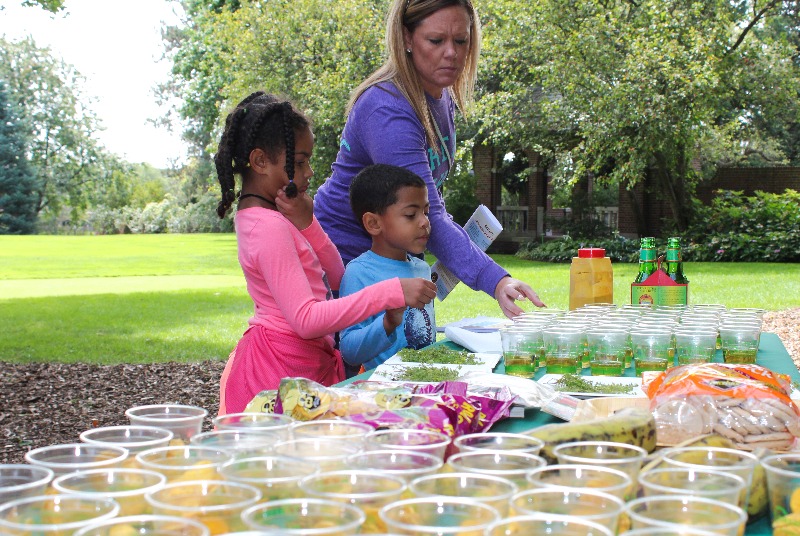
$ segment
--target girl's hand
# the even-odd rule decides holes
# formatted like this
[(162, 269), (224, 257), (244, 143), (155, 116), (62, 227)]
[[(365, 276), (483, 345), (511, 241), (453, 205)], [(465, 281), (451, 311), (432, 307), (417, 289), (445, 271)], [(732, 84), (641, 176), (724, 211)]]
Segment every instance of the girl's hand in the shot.
[(547, 307), (539, 298), (537, 294), (528, 284), (508, 276), (501, 279), (498, 283), (495, 289), (495, 298), (504, 314), (509, 318), (516, 317), (525, 311), (514, 302), (517, 300), (523, 300), (527, 298), (537, 307)]
[(400, 278), (400, 282), (403, 290), (406, 306), (421, 309), (426, 304), (430, 303), (436, 296), (436, 285), (429, 280), (422, 278)]
[(276, 205), (278, 209), (287, 219), (293, 223), (298, 230), (303, 230), (310, 226), (313, 220), (313, 201), (309, 195), (305, 192), (300, 192), (295, 198), (289, 198), (285, 192), (285, 187), (277, 192), (275, 199)]

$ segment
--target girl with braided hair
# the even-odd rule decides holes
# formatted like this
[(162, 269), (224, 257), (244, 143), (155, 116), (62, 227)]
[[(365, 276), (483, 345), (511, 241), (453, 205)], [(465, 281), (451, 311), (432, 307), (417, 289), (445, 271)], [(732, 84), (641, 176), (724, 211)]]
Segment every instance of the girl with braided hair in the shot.
[[(231, 354), (222, 376), (220, 394), (220, 414), (241, 412), (252, 398), (264, 389), (276, 389), (283, 377), (304, 377), (325, 385), (331, 385), (345, 379), (341, 355), (334, 347), (333, 333), (385, 310), (408, 306), (420, 308), (435, 297), (435, 285), (422, 278), (395, 278), (375, 284), (345, 298), (332, 300), (332, 291), (338, 290), (344, 270), (338, 251), (313, 216), (313, 202), (306, 192), (313, 172), (309, 164), (313, 149), (314, 139), (309, 120), (290, 103), (260, 91), (245, 98), (227, 117), (215, 161), (222, 197), (216, 212), (223, 218), (238, 197), (238, 206), (234, 219), (238, 248), (238, 257), (254, 307), (254, 314), (249, 320), (249, 326)], [(236, 193), (235, 175), (241, 176), (241, 191)]]

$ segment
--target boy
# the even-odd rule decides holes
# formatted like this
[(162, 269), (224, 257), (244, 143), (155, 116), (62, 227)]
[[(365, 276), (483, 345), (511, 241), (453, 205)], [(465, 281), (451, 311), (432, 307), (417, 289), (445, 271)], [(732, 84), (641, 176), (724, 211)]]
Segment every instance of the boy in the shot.
[[(430, 232), (428, 192), (425, 183), (419, 176), (401, 167), (383, 164), (376, 164), (364, 168), (352, 181), (349, 192), (351, 206), (355, 215), (372, 239), (371, 249), (348, 263), (341, 284), (340, 295), (344, 297), (376, 282), (395, 277), (421, 277), (431, 280), (430, 266), (420, 257), (425, 251)], [(422, 308), (407, 307), (386, 310), (342, 331), (340, 335), (340, 350), (345, 361), (352, 365), (362, 364), (365, 369), (375, 368), (404, 347), (419, 349), (435, 342), (435, 322), (433, 300)]]

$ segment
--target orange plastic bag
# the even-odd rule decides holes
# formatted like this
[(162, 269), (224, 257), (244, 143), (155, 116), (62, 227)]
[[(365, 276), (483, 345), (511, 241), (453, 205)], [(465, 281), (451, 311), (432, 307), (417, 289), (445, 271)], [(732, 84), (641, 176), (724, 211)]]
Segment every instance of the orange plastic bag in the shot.
[(734, 441), (740, 449), (752, 450), (761, 447), (782, 450), (791, 449), (800, 433), (800, 410), (790, 397), (792, 386), (789, 376), (774, 372), (760, 365), (744, 364), (704, 363), (676, 367), (659, 374), (643, 387), (651, 402), (650, 407), (656, 417), (660, 442), (669, 443), (706, 433), (718, 433)]

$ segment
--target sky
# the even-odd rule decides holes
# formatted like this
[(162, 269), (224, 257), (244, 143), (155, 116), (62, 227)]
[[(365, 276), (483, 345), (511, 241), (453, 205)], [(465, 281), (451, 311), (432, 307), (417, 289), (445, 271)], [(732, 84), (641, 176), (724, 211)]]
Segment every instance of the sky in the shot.
[(170, 61), (159, 61), (163, 51), (160, 29), (164, 24), (175, 25), (181, 21), (175, 10), (181, 9), (177, 3), (164, 0), (65, 0), (65, 11), (54, 15), (37, 6), (21, 7), (22, 0), (0, 0), (0, 33), (11, 41), (31, 36), (39, 47), (49, 46), (53, 55), (72, 65), (87, 79), (82, 92), (96, 101), (88, 104), (105, 128), (96, 137), (109, 151), (132, 163), (146, 162), (158, 168), (170, 167), (171, 163), (183, 163), (186, 159), (186, 145), (180, 140), (179, 127), (170, 133), (166, 127), (156, 127), (146, 121), (164, 115), (165, 109), (159, 107), (154, 92), (155, 85), (168, 79)]

